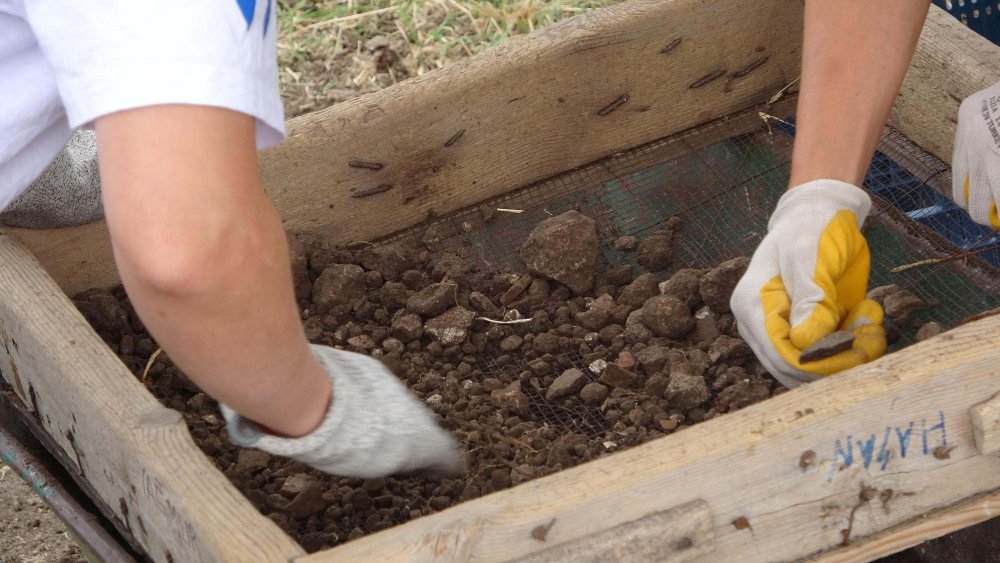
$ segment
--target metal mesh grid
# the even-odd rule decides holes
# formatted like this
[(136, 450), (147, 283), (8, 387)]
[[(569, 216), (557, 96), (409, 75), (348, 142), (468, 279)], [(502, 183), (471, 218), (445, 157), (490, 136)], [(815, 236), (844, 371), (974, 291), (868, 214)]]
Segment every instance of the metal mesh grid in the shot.
[[(606, 419), (597, 407), (583, 405), (563, 406), (546, 400), (541, 392), (530, 385), (523, 385), (522, 390), (528, 399), (529, 410), (538, 420), (565, 430), (578, 433), (592, 440), (604, 437), (607, 430)], [(522, 356), (510, 356), (511, 363), (499, 364), (496, 357), (483, 359), (477, 362), (476, 369), (484, 378), (506, 374), (516, 375), (529, 369)], [(598, 380), (587, 367), (582, 357), (577, 352), (568, 354), (571, 365), (584, 373), (589, 383)]]
[[(601, 160), (440, 219), (429, 226), (445, 236), (436, 249), (455, 251), (493, 271), (521, 271), (518, 250), (533, 228), (546, 218), (574, 208), (596, 220), (601, 242), (601, 267), (635, 262), (635, 254), (616, 250), (611, 243), (622, 234), (643, 237), (674, 215), (684, 221), (671, 269), (664, 273), (664, 278), (683, 267), (707, 268), (734, 257), (751, 255), (765, 233), (768, 217), (787, 185), (794, 129), (790, 124), (778, 127), (765, 125), (755, 112), (747, 112)], [(864, 230), (872, 252), (871, 287), (894, 283), (919, 295), (932, 306), (913, 314), (904, 327), (897, 348), (912, 342), (919, 326), (933, 319), (950, 328), (972, 315), (1000, 306), (1000, 278), (995, 264), (1000, 264), (1000, 236), (975, 224), (940, 194), (950, 192), (949, 168), (887, 128), (865, 183), (876, 205)], [(531, 403), (541, 420), (594, 437), (603, 432), (605, 424), (598, 412), (562, 412), (538, 396)], [(502, 372), (513, 376), (527, 368), (519, 360), (503, 366), (488, 361), (480, 367), (483, 375)], [(498, 212), (493, 219), (484, 218), (483, 209), (519, 209), (520, 213)], [(423, 227), (398, 236), (420, 236)], [(589, 375), (580, 357), (573, 364)], [(902, 270), (898, 267), (922, 263)]]

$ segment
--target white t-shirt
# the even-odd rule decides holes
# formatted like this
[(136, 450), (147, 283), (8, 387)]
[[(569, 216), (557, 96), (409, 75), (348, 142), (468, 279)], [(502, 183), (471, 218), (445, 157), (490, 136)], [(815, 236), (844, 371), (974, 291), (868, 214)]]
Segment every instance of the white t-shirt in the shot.
[(121, 110), (159, 104), (178, 103), (223, 107), (254, 116), (257, 121), (256, 138), (259, 149), (276, 144), (284, 138), (284, 115), (277, 84), (275, 0), (0, 0), (0, 211), (22, 192), (54, 159), (77, 127), (92, 127), (96, 118)]

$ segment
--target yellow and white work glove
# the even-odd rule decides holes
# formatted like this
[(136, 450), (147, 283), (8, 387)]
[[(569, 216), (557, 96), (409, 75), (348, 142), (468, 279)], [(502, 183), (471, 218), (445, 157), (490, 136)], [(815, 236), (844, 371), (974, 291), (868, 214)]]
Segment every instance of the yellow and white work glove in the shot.
[(311, 350), (333, 382), (333, 399), (328, 412), (318, 428), (301, 438), (285, 438), (271, 434), (225, 405), (220, 404), (232, 443), (244, 447), (253, 447), (272, 454), (289, 457), (325, 472), (346, 477), (374, 478), (403, 474), (419, 474), (440, 477), (457, 476), (465, 470), (461, 452), (454, 438), (437, 424), (431, 410), (415, 396), (379, 361), (367, 356), (313, 344)]
[(967, 97), (960, 106), (952, 163), (953, 178), (952, 183), (953, 199), (956, 204), (967, 211), (975, 222), (1000, 230), (1000, 221), (996, 203), (1000, 198), (1000, 83)]
[[(771, 374), (787, 387), (791, 388), (878, 358), (884, 353), (886, 345), (882, 308), (873, 301), (865, 299), (870, 269), (870, 255), (867, 243), (860, 229), (870, 210), (872, 200), (864, 191), (844, 182), (818, 179), (791, 189), (780, 199), (768, 225), (768, 233), (755, 252), (747, 270), (734, 290), (731, 306), (740, 334)], [(856, 336), (851, 348), (827, 358), (805, 363), (799, 362), (800, 352), (837, 329), (851, 331)]]

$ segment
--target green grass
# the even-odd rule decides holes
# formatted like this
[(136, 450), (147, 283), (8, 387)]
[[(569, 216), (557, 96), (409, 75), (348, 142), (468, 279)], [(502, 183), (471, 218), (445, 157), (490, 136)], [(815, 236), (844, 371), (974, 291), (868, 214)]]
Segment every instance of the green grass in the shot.
[[(401, 80), (427, 72), (506, 41), (511, 36), (524, 34), (579, 13), (615, 3), (620, 0), (338, 0), (326, 1), (304, 0), (279, 0), (279, 61), (282, 87), (289, 116), (320, 108), (353, 95), (383, 88)], [(374, 48), (375, 42), (386, 46), (390, 53)]]

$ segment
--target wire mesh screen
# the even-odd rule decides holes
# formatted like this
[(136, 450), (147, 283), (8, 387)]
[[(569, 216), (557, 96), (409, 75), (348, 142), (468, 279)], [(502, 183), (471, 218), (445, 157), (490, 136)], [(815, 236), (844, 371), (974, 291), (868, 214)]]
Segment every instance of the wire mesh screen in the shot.
[[(596, 220), (602, 245), (602, 267), (634, 262), (635, 254), (614, 249), (612, 242), (621, 235), (642, 237), (661, 226), (671, 216), (681, 217), (684, 225), (669, 274), (681, 268), (707, 268), (734, 257), (750, 256), (766, 232), (767, 219), (787, 185), (794, 129), (791, 125), (766, 125), (755, 112), (747, 112), (598, 161), (444, 218), (428, 226), (438, 234), (439, 248), (456, 250), (490, 270), (523, 270), (517, 251), (533, 228), (544, 219), (574, 208)], [(895, 132), (887, 129), (865, 184), (876, 204), (864, 231), (872, 251), (871, 287), (892, 284), (911, 290), (931, 305), (908, 319), (897, 347), (911, 342), (919, 326), (933, 319), (949, 328), (982, 311), (1000, 306), (996, 264), (1000, 264), (1000, 240), (993, 231), (974, 224), (940, 193), (950, 193), (950, 175), (947, 166), (922, 151)]]
[[(546, 423), (587, 437), (592, 440), (603, 438), (608, 430), (606, 419), (598, 407), (584, 405), (564, 406), (545, 399), (541, 392), (529, 384), (521, 387), (528, 400), (529, 410), (535, 418)], [(476, 369), (484, 378), (504, 373), (516, 374), (530, 369), (521, 355), (509, 356), (510, 361), (501, 363), (496, 357), (483, 359), (477, 362)], [(584, 359), (576, 352), (568, 354), (570, 366), (579, 369), (585, 376), (588, 383), (598, 380), (585, 364)]]

